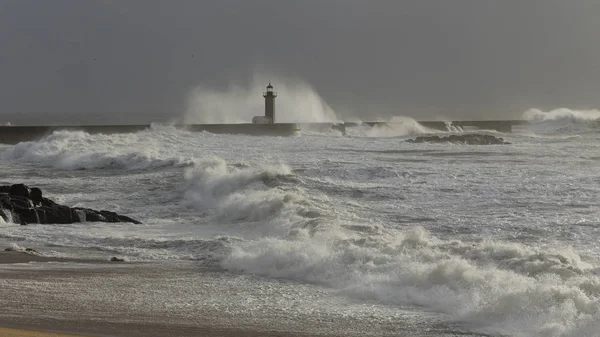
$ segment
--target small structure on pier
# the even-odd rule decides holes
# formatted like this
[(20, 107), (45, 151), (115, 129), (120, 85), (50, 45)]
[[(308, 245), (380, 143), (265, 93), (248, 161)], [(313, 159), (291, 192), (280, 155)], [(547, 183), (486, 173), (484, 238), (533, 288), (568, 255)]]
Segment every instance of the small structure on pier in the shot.
[(265, 98), (265, 116), (257, 116), (253, 117), (252, 122), (254, 124), (274, 124), (276, 120), (275, 119), (275, 98), (277, 97), (277, 93), (273, 91), (273, 87), (270, 82), (266, 88), (266, 92), (263, 93), (263, 97)]

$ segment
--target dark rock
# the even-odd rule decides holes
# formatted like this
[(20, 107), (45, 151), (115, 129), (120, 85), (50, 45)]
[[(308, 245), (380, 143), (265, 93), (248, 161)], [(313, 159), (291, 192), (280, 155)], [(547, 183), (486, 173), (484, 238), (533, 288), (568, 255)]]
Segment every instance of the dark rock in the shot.
[(31, 199), (35, 207), (41, 205), (43, 198), (41, 189), (34, 187), (35, 188), (31, 188), (30, 193)]
[(122, 258), (113, 257), (109, 260), (112, 262), (123, 262), (126, 261)]
[(36, 255), (40, 254), (35, 250), (31, 248), (26, 248), (25, 251), (27, 253), (35, 255)]
[(130, 222), (136, 224), (141, 224), (141, 222), (131, 218), (127, 216), (122, 215), (118, 215), (119, 222)]
[(22, 252), (27, 253), (33, 255), (40, 255), (37, 251), (31, 248), (27, 248), (23, 249), (18, 247), (9, 247), (4, 249), (5, 252)]
[(129, 222), (137, 224), (141, 224), (141, 222), (126, 216), (105, 210), (98, 211), (92, 209), (75, 207), (73, 208), (63, 205), (58, 204), (51, 200), (43, 197), (42, 191), (38, 188), (30, 188), (23, 184), (15, 184), (8, 186), (0, 186), (0, 216), (4, 221), (8, 221), (11, 215), (14, 222), (24, 225), (33, 223), (46, 224), (67, 224), (86, 221), (95, 222)]
[(12, 196), (17, 196), (22, 197), (28, 199), (30, 199), (30, 188), (23, 184), (14, 184), (10, 186), (9, 190), (9, 194), (12, 198)]
[(407, 140), (407, 142), (414, 143), (449, 143), (471, 145), (492, 145), (511, 144), (505, 141), (501, 138), (490, 135), (478, 134), (463, 134), (461, 135), (452, 135), (441, 137), (436, 135), (430, 136), (420, 136), (415, 138), (414, 140), (412, 139)]

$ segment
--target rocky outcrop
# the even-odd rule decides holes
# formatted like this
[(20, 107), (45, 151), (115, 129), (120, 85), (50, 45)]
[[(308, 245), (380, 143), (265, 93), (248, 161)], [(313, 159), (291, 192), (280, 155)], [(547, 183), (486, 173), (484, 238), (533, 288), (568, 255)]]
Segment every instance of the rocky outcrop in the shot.
[(36, 187), (31, 188), (23, 184), (16, 184), (7, 186), (0, 186), (0, 216), (6, 221), (12, 220), (17, 223), (24, 225), (31, 223), (48, 224), (67, 224), (79, 222), (128, 222), (140, 224), (140, 222), (124, 215), (120, 215), (114, 212), (103, 210), (98, 211), (92, 209), (77, 207), (73, 208), (58, 204), (42, 195), (42, 191)]
[(452, 143), (456, 144), (477, 145), (488, 145), (507, 144), (511, 144), (505, 141), (501, 138), (490, 135), (478, 134), (463, 134), (461, 135), (452, 135), (441, 137), (436, 135), (430, 136), (420, 136), (415, 138), (414, 140), (412, 139), (407, 140), (407, 142), (414, 143)]

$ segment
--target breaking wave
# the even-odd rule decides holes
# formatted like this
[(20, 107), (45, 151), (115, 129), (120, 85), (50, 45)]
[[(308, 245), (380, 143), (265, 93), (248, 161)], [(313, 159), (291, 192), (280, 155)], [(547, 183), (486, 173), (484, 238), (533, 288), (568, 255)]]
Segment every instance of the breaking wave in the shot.
[(80, 131), (57, 131), (39, 140), (19, 143), (0, 152), (0, 159), (5, 160), (21, 161), (49, 166), (63, 170), (102, 169), (120, 169), (135, 170), (173, 166), (183, 166), (193, 164), (193, 159), (182, 156), (173, 156), (173, 151), (168, 150), (161, 142), (169, 142), (174, 132), (183, 132), (167, 127), (156, 127), (149, 130), (131, 134), (110, 135), (98, 134), (93, 135)]
[(269, 165), (257, 167), (242, 165), (228, 165), (223, 159), (215, 158), (200, 161), (186, 170), (185, 176), (184, 197), (186, 205), (195, 209), (219, 223), (233, 223), (244, 224), (243, 234), (247, 236), (273, 236), (282, 237), (288, 235), (294, 227), (305, 227), (321, 214), (319, 207), (306, 196), (301, 187), (302, 181), (291, 172), (290, 168), (285, 165)]
[(600, 120), (600, 110), (572, 110), (564, 108), (560, 108), (562, 109), (557, 109), (546, 112), (538, 109), (530, 109), (524, 113), (524, 119), (535, 122), (554, 121), (569, 121), (575, 123), (579, 123), (592, 121), (596, 121)]
[(248, 241), (234, 247), (232, 254), (221, 263), (226, 269), (276, 278), (282, 278), (317, 284), (335, 289), (341, 294), (364, 300), (372, 300), (389, 305), (414, 306), (446, 313), (458, 321), (471, 323), (483, 332), (532, 336), (592, 336), (591, 332), (600, 329), (598, 318), (600, 314), (600, 278), (593, 274), (593, 266), (585, 262), (574, 252), (567, 250), (546, 251), (517, 244), (490, 242), (472, 243), (457, 241), (444, 241), (432, 237), (423, 229), (419, 227), (401, 233), (393, 232), (365, 237), (342, 231), (321, 232), (317, 235), (299, 235), (293, 238), (266, 238), (255, 241)]
[(541, 134), (558, 133), (575, 133), (596, 132), (600, 126), (600, 110), (572, 110), (563, 108), (546, 112), (538, 109), (530, 109), (524, 113), (523, 118), (531, 123), (527, 127), (528, 131)]
[[(218, 220), (219, 226), (239, 224), (235, 238), (222, 243), (206, 242), (172, 242), (164, 245), (180, 244), (201, 254), (227, 270), (273, 278), (280, 278), (327, 287), (344, 296), (393, 306), (417, 308), (445, 313), (458, 322), (466, 322), (482, 333), (548, 337), (591, 336), (600, 328), (600, 277), (594, 273), (597, 267), (585, 261), (572, 249), (551, 249), (490, 240), (474, 242), (437, 239), (421, 227), (400, 231), (371, 224), (344, 221), (335, 216), (335, 209), (317, 201), (314, 189), (309, 196), (302, 191), (306, 183), (285, 165), (232, 165), (219, 158), (200, 161), (185, 170), (184, 198), (188, 206)], [(317, 230), (310, 225), (316, 217), (321, 225)], [(152, 249), (161, 243), (151, 242)]]
[(418, 123), (415, 119), (408, 117), (397, 117), (390, 118), (390, 120), (371, 125), (368, 123), (358, 122), (356, 127), (349, 127), (345, 130), (349, 136), (360, 137), (399, 137), (412, 136), (424, 134), (439, 133), (443, 131), (428, 128)]

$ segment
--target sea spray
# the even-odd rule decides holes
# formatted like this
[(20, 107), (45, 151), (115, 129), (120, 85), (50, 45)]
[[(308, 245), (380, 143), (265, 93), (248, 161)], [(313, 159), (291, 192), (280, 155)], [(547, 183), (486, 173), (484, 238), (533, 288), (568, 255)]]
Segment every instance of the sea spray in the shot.
[(275, 108), (276, 119), (277, 123), (299, 123), (336, 122), (337, 118), (335, 112), (319, 95), (314, 88), (303, 80), (280, 76), (267, 76), (263, 74), (255, 74), (249, 84), (240, 85), (232, 82), (227, 89), (221, 91), (199, 86), (189, 93), (186, 112), (182, 118), (184, 123), (189, 124), (200, 123), (213, 124), (236, 123), (251, 123), (253, 116), (265, 116), (264, 99), (261, 97), (268, 83), (272, 83), (278, 95), (276, 99)]

